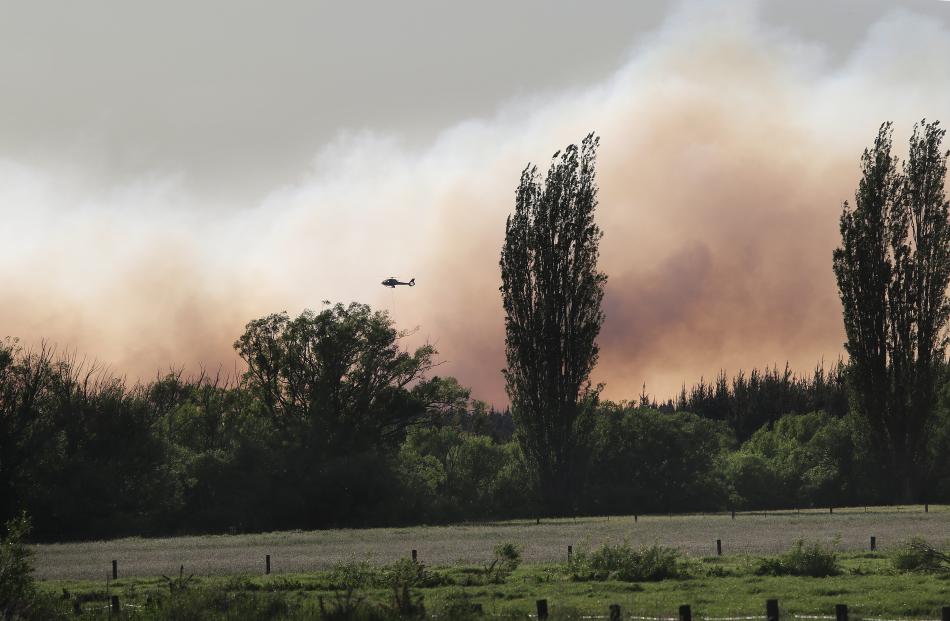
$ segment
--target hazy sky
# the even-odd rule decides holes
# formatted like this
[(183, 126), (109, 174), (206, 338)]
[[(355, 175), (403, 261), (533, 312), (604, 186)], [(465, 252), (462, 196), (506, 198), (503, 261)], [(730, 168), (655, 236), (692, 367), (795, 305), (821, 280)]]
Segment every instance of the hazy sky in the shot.
[[(899, 144), (922, 116), (950, 122), (950, 1), (642, 2), (197, 2), (0, 2), (0, 332), (33, 345), (43, 338), (102, 361), (134, 380), (173, 366), (234, 368), (232, 343), (248, 320), (269, 312), (320, 307), (321, 300), (362, 301), (390, 311), (399, 323), (436, 344), (446, 362), (439, 372), (456, 375), (482, 398), (503, 403), (503, 332), (497, 259), (519, 172), (529, 160), (545, 168), (552, 152), (594, 130), (603, 137), (599, 163), (602, 268), (609, 274), (601, 363), (595, 374), (611, 398), (634, 397), (641, 386), (664, 397), (701, 376), (776, 363), (804, 371), (841, 355), (842, 324), (830, 263), (841, 202), (854, 194), (860, 153), (883, 120), (895, 120)], [(417, 288), (392, 292), (378, 285), (386, 276), (417, 277)]]

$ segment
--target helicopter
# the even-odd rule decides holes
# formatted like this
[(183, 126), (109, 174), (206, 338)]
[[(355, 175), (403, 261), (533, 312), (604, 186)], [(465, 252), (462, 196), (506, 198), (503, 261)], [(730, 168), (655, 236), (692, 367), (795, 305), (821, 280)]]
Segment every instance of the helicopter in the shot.
[(382, 285), (390, 288), (394, 288), (398, 285), (415, 286), (415, 278), (413, 278), (407, 282), (402, 282), (398, 280), (394, 277), (391, 277), (381, 282)]

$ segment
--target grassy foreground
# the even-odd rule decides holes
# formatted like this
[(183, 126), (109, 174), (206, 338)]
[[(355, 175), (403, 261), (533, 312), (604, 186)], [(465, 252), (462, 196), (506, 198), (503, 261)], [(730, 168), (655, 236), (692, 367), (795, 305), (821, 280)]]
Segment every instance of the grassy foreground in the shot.
[[(566, 563), (522, 566), (495, 582), (486, 565), (424, 568), (426, 585), (412, 587), (412, 598), (421, 597), (427, 613), (439, 615), (463, 602), (468, 607), (477, 602), (486, 614), (521, 617), (534, 612), (536, 599), (547, 599), (553, 616), (572, 619), (574, 615), (607, 615), (609, 604), (620, 604), (625, 615), (674, 617), (680, 604), (689, 604), (697, 617), (762, 615), (766, 598), (778, 598), (783, 614), (834, 614), (834, 604), (847, 603), (854, 618), (889, 616), (939, 618), (942, 606), (950, 605), (950, 573), (927, 574), (897, 571), (886, 553), (843, 553), (837, 556), (842, 574), (823, 578), (756, 575), (762, 557), (738, 556), (687, 558), (683, 561), (689, 577), (647, 582), (604, 581), (577, 579)], [(155, 603), (161, 601), (166, 610), (170, 602), (199, 593), (214, 593), (213, 601), (253, 607), (252, 617), (276, 619), (320, 618), (318, 602), (322, 596), (329, 609), (348, 592), (344, 585), (365, 584), (351, 591), (352, 597), (383, 604), (392, 603), (393, 590), (373, 583), (387, 570), (357, 563), (338, 566), (335, 570), (266, 576), (218, 576), (186, 578), (183, 589), (176, 589), (177, 571), (170, 584), (162, 577), (120, 579), (107, 585), (104, 581), (53, 580), (40, 582), (41, 589), (71, 600), (82, 599), (86, 618), (107, 618), (109, 595), (119, 595), (124, 615), (131, 618), (164, 618)], [(227, 616), (195, 618), (248, 618), (233, 608)]]
[[(410, 610), (415, 616), (397, 618), (465, 618), (476, 605), (487, 615), (522, 619), (534, 612), (536, 599), (547, 599), (553, 620), (607, 615), (610, 604), (619, 604), (627, 616), (674, 618), (680, 605), (689, 603), (696, 618), (764, 615), (766, 598), (778, 598), (782, 615), (832, 615), (836, 604), (848, 604), (852, 618), (900, 618), (939, 619), (942, 606), (950, 606), (950, 562), (930, 572), (914, 571), (894, 562), (903, 541), (919, 536), (940, 547), (950, 542), (950, 509), (932, 505), (925, 514), (922, 507), (859, 508), (725, 515), (645, 516), (508, 522), (454, 526), (300, 532), (126, 540), (34, 546), (38, 586), (70, 614), (78, 603), (84, 618), (187, 619), (365, 619), (389, 621), (395, 609)], [(807, 577), (762, 570), (802, 537), (824, 550), (836, 569), (828, 577)], [(621, 571), (598, 571), (593, 560), (601, 550), (631, 554), (651, 548), (670, 555), (661, 576), (644, 577), (620, 562)], [(520, 552), (518, 561), (506, 567), (497, 549), (504, 541)], [(357, 602), (374, 614), (354, 617), (345, 612)], [(109, 611), (110, 596), (118, 596), (122, 610), (116, 616)], [(265, 555), (271, 555), (273, 573), (263, 576)], [(118, 560), (119, 579), (111, 580), (111, 559)], [(420, 564), (408, 561), (409, 550), (418, 550)], [(574, 547), (573, 563), (567, 563), (567, 545)], [(724, 556), (716, 556), (716, 539), (721, 539)], [(869, 551), (869, 537), (876, 536), (877, 551)], [(648, 567), (665, 566), (662, 559)]]
[(842, 551), (867, 551), (871, 535), (876, 537), (878, 549), (885, 550), (914, 535), (939, 543), (950, 540), (950, 507), (931, 505), (927, 514), (922, 506), (837, 508), (832, 515), (827, 509), (760, 513), (699, 515), (596, 517), (536, 521), (526, 520), (444, 526), (421, 526), (400, 528), (347, 529), (145, 539), (141, 538), (34, 546), (36, 575), (40, 579), (82, 579), (102, 581), (111, 573), (111, 560), (118, 560), (120, 578), (157, 576), (177, 571), (180, 565), (200, 576), (216, 575), (263, 574), (266, 554), (271, 556), (273, 573), (297, 574), (329, 569), (341, 562), (357, 560), (385, 566), (407, 556), (416, 548), (420, 560), (430, 566), (480, 565), (490, 559), (494, 545), (511, 541), (521, 547), (524, 564), (564, 562), (568, 545), (594, 547), (628, 541), (635, 546), (658, 544), (675, 548), (696, 558), (716, 554), (715, 541), (721, 539), (724, 555), (778, 554), (800, 538), (833, 543)]

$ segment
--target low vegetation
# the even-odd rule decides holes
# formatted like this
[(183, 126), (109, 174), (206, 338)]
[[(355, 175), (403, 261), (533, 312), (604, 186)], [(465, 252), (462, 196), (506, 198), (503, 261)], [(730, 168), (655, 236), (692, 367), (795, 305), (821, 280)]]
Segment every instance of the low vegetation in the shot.
[[(408, 560), (382, 567), (347, 562), (327, 571), (273, 576), (197, 576), (183, 588), (171, 590), (161, 578), (121, 579), (111, 585), (111, 594), (120, 596), (124, 618), (159, 620), (219, 619), (392, 621), (433, 615), (448, 619), (521, 618), (534, 610), (536, 599), (547, 599), (554, 619), (575, 619), (584, 615), (605, 614), (610, 603), (646, 616), (671, 616), (680, 604), (690, 603), (695, 614), (709, 616), (761, 615), (766, 598), (777, 597), (785, 614), (831, 614), (836, 603), (847, 603), (855, 614), (933, 617), (947, 603), (946, 579), (939, 574), (921, 576), (917, 571), (895, 569), (890, 553), (834, 553), (835, 573), (818, 581), (788, 571), (761, 575), (759, 567), (773, 559), (755, 556), (687, 556), (662, 546), (638, 548), (622, 543), (575, 555), (570, 562), (518, 566), (502, 579), (485, 579), (485, 565), (425, 567)], [(73, 607), (77, 601), (83, 610), (81, 618), (105, 619), (110, 598), (102, 582), (38, 582), (43, 597), (59, 596), (51, 618), (74, 618)], [(803, 542), (780, 556), (784, 567), (797, 567), (807, 574), (828, 561), (831, 549)]]
[(619, 545), (604, 545), (592, 552), (577, 552), (568, 564), (568, 570), (572, 579), (576, 581), (593, 580), (615, 580), (627, 582), (656, 581), (682, 577), (685, 573), (680, 553), (675, 549), (657, 545), (634, 548), (626, 541)]
[(837, 575), (842, 572), (834, 548), (815, 541), (807, 542), (803, 539), (799, 539), (790, 550), (780, 556), (761, 559), (756, 571), (759, 575), (824, 577)]
[(893, 553), (892, 560), (894, 567), (899, 571), (936, 572), (950, 573), (950, 555), (938, 549), (919, 536), (908, 540)]

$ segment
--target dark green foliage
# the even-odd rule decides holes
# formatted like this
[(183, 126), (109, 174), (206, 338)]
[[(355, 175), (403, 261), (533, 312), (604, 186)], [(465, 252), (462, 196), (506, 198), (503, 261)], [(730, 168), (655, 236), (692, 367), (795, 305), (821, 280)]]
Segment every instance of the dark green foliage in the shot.
[(521, 552), (519, 546), (510, 542), (497, 545), (494, 549), (494, 558), (485, 566), (485, 574), (488, 582), (497, 583), (503, 583), (511, 573), (520, 565), (521, 559)]
[(950, 276), (950, 207), (944, 193), (947, 153), (940, 148), (945, 133), (936, 122), (923, 122), (913, 128), (908, 159), (898, 171), (898, 160), (892, 153), (892, 124), (882, 124), (873, 146), (862, 154), (862, 176), (853, 208), (845, 202), (840, 223), (842, 246), (834, 252), (833, 263), (841, 300), (850, 362), (849, 375), (854, 409), (866, 420), (878, 453), (886, 458), (895, 483), (894, 496), (908, 502), (920, 498), (927, 468), (926, 435), (934, 419), (935, 402), (945, 380), (945, 335), (950, 309), (946, 291)]
[(580, 551), (574, 554), (567, 568), (574, 580), (617, 580), (629, 582), (654, 581), (683, 577), (687, 574), (678, 551), (673, 548), (655, 545), (635, 549), (626, 542), (619, 545), (606, 544), (594, 552)]
[(623, 514), (711, 509), (724, 505), (725, 491), (716, 467), (720, 454), (732, 444), (731, 436), (725, 424), (682, 412), (665, 414), (655, 410), (605, 403), (599, 408), (594, 429), (594, 451), (585, 501), (591, 512)]
[(721, 371), (714, 383), (708, 383), (702, 379), (688, 390), (684, 387), (677, 399), (660, 406), (653, 403), (652, 407), (667, 411), (688, 411), (704, 417), (727, 422), (740, 442), (747, 440), (757, 430), (788, 414), (801, 414), (821, 410), (835, 417), (841, 417), (848, 413), (848, 399), (845, 379), (846, 365), (840, 360), (827, 372), (822, 364), (818, 365), (809, 377), (794, 374), (788, 366), (781, 370), (777, 367), (753, 370), (747, 374), (741, 371), (730, 379)]
[(387, 585), (394, 589), (401, 590), (405, 587), (414, 588), (439, 586), (445, 583), (445, 577), (429, 571), (423, 563), (407, 559), (402, 559), (388, 567), (385, 571), (385, 580)]
[(379, 585), (377, 571), (367, 562), (350, 561), (336, 564), (330, 571), (328, 577), (328, 588), (335, 590), (357, 590)]
[[(485, 618), (481, 608), (476, 605), (466, 591), (461, 590), (450, 595), (445, 603), (437, 613), (437, 617), (451, 619), (454, 621), (473, 621)], [(514, 618), (517, 616), (513, 614), (509, 618)], [(492, 614), (493, 618), (500, 616)]]
[(594, 166), (599, 139), (590, 133), (579, 147), (571, 145), (555, 156), (543, 182), (535, 166), (525, 167), (516, 194), (515, 211), (506, 221), (506, 234), (501, 256), (502, 299), (505, 313), (507, 367), (505, 374), (519, 441), (537, 484), (537, 489), (547, 510), (562, 515), (572, 511), (571, 496), (579, 477), (578, 465), (587, 435), (586, 416), (595, 402), (598, 391), (590, 387), (589, 376), (599, 356), (596, 341), (604, 317), (601, 307), (606, 276), (597, 270), (601, 232), (593, 218), (598, 199)]
[(779, 576), (784, 575), (822, 577), (838, 575), (841, 571), (836, 552), (831, 548), (819, 542), (809, 542), (799, 539), (789, 551), (777, 557), (767, 558), (761, 560), (756, 570), (757, 574)]
[(0, 540), (0, 619), (26, 617), (33, 606), (36, 594), (32, 573), (31, 552), (25, 541), (30, 531), (30, 523), (24, 514), (6, 523), (5, 532)]
[(5, 523), (5, 532), (0, 533), (0, 619), (14, 621), (44, 621), (65, 617), (61, 608), (62, 602), (58, 602), (49, 595), (42, 594), (37, 590), (33, 576), (32, 553), (26, 541), (31, 531), (30, 521), (24, 512)]
[(894, 568), (901, 571), (940, 572), (950, 572), (950, 555), (939, 550), (920, 537), (914, 537), (904, 543), (891, 554), (891, 560)]
[(69, 356), (56, 357), (51, 349), (44, 346), (37, 351), (23, 351), (12, 341), (0, 347), (0, 496), (0, 518), (9, 519), (18, 508), (30, 510), (37, 533), (65, 538), (82, 534), (104, 536), (144, 531), (147, 526), (146, 514), (161, 514), (163, 505), (177, 496), (173, 478), (163, 463), (166, 457), (161, 439), (153, 426), (157, 420), (156, 412), (147, 406), (140, 388), (129, 388), (122, 382)]
[(771, 426), (761, 428), (735, 453), (725, 459), (725, 472), (730, 485), (732, 507), (744, 509), (846, 505), (875, 500), (874, 467), (868, 453), (867, 440), (860, 422), (853, 417), (835, 418), (823, 412), (814, 412), (809, 414), (784, 416)]
[(425, 345), (411, 354), (398, 348), (400, 335), (386, 313), (372, 311), (369, 306), (353, 303), (348, 308), (339, 303), (318, 313), (307, 311), (291, 320), (285, 312), (249, 322), (244, 333), (235, 343), (235, 348), (248, 365), (245, 379), (268, 413), (281, 425), (295, 428), (302, 434), (309, 449), (338, 455), (399, 442), (406, 426), (421, 417), (429, 404), (417, 397), (426, 393), (432, 398), (446, 398), (438, 391), (406, 390), (410, 384), (420, 379), (432, 367), (433, 347)]
[(272, 621), (307, 618), (295, 609), (283, 594), (244, 592), (233, 593), (222, 589), (205, 588), (179, 591), (161, 598), (152, 606), (141, 611), (136, 617), (158, 621), (221, 621), (237, 619), (253, 619), (261, 621)]
[(527, 479), (516, 443), (497, 444), (488, 437), (460, 431), (456, 428), (444, 427), (411, 429), (398, 455), (399, 475), (406, 492), (403, 502), (419, 519), (452, 520), (480, 519), (523, 514), (527, 505), (524, 495)]
[[(452, 378), (431, 378), (403, 388), (397, 404), (413, 403), (414, 413), (397, 437), (382, 432), (345, 454), (327, 448), (316, 430), (344, 426), (344, 422), (322, 424), (267, 409), (260, 389), (250, 379), (237, 383), (205, 374), (191, 379), (174, 372), (145, 385), (130, 386), (46, 349), (31, 353), (6, 340), (0, 348), (0, 469), (7, 519), (23, 508), (41, 515), (34, 524), (37, 537), (46, 540), (185, 532), (236, 532), (321, 527), (450, 522), (537, 516), (521, 446), (503, 433), (511, 418), (503, 412), (490, 412)], [(585, 486), (571, 497), (572, 508), (593, 515), (802, 506), (874, 502), (883, 498), (866, 427), (859, 418), (821, 413), (789, 414), (757, 430), (737, 451), (730, 423), (687, 413), (605, 402), (590, 406), (584, 421), (592, 430), (581, 457), (589, 466)], [(950, 497), (950, 436), (950, 391), (945, 390), (928, 437), (930, 501)], [(464, 578), (472, 584), (486, 583), (484, 566)], [(390, 588), (384, 577), (375, 576), (376, 588)], [(338, 308), (324, 319), (336, 325)], [(372, 323), (376, 314), (357, 313)]]

